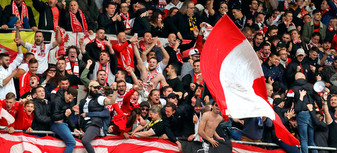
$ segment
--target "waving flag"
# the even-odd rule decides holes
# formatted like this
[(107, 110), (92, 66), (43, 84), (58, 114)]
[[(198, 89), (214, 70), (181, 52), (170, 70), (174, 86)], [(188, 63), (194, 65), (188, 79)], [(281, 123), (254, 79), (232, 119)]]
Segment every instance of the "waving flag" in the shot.
[(276, 134), (281, 140), (290, 145), (298, 145), (299, 141), (292, 135), (288, 131), (283, 125), (280, 119), (273, 110), (267, 99), (267, 94), (265, 80), (258, 58), (253, 49), (248, 41), (227, 15), (225, 15), (220, 19), (211, 32), (204, 46), (202, 55), (201, 56), (201, 70), (205, 81), (210, 91), (220, 108), (225, 120), (229, 115), (233, 118), (246, 118), (264, 116), (268, 117), (273, 120)]

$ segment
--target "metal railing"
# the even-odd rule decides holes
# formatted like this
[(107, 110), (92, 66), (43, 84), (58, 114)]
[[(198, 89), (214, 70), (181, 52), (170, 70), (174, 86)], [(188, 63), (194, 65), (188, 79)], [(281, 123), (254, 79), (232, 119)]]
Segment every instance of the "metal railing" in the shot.
[[(231, 140), (233, 142), (242, 144), (258, 146), (274, 147), (278, 147), (280, 146), (274, 143), (256, 142), (241, 141)], [(312, 146), (308, 146), (309, 149), (314, 150), (321, 150), (332, 151), (336, 151), (337, 149), (332, 147), (313, 146)], [(28, 134), (43, 134), (47, 136), (51, 135), (55, 135), (55, 133), (51, 131), (36, 131), (36, 130)], [(78, 135), (78, 134), (82, 135), (85, 133), (77, 133), (71, 132), (72, 135)], [(0, 127), (0, 131), (5, 131), (4, 128), (5, 127)], [(116, 136), (118, 135), (111, 134), (107, 134), (107, 136)], [(15, 130), (15, 132), (22, 132), (22, 130)], [(161, 138), (159, 137), (150, 137), (153, 138)], [(302, 146), (296, 146), (299, 148)]]

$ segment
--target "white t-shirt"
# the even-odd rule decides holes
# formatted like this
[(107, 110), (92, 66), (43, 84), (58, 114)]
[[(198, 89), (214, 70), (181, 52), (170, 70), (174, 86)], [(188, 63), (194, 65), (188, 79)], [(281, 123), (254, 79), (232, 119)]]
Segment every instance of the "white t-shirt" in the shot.
[(30, 71), (29, 70), (28, 63), (24, 63), (22, 64), (17, 68), (22, 69), (26, 72)]
[(33, 44), (28, 43), (26, 42), (24, 47), (30, 52), (34, 54), (35, 57), (38, 62), (38, 69), (36, 73), (37, 74), (42, 74), (48, 69), (48, 65), (49, 53), (52, 48), (53, 48), (52, 44), (45, 44), (45, 48), (43, 52), (41, 52), (41, 46), (36, 46), (36, 48), (33, 48)]
[[(163, 71), (167, 65), (164, 65), (161, 60), (158, 64), (157, 68), (156, 68), (158, 73), (163, 73)], [(146, 60), (144, 63), (143, 61), (144, 66), (147, 68), (148, 68), (149, 64)]]

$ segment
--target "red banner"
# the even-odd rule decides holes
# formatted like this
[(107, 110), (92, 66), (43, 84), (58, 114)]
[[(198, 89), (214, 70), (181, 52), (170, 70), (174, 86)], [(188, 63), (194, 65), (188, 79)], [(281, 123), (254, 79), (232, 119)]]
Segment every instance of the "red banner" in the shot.
[[(106, 137), (94, 139), (91, 143), (97, 153), (143, 153), (145, 152), (150, 153), (154, 152), (159, 153), (178, 153), (179, 151), (177, 146), (173, 143), (167, 140), (159, 138), (144, 138), (124, 139), (118, 136), (106, 136)], [(59, 153), (63, 152), (65, 148), (65, 144), (60, 140), (50, 136), (41, 137), (37, 137), (19, 132), (13, 134), (9, 134), (4, 132), (0, 132), (0, 143), (1, 153)], [(236, 143), (232, 143), (233, 148), (232, 153), (260, 152), (284, 153), (283, 149), (267, 150), (258, 147), (250, 146)], [(76, 145), (72, 153), (86, 153), (85, 149), (82, 144), (80, 140), (76, 139)]]
[[(93, 140), (91, 143), (94, 147), (96, 152), (101, 153), (126, 153), (130, 152), (134, 153), (141, 152), (156, 152), (171, 153), (175, 153), (179, 152), (178, 147), (174, 144), (169, 141), (158, 138), (146, 138), (124, 139), (118, 136), (109, 136)], [(18, 153), (16, 152), (25, 153), (59, 153), (63, 152), (65, 148), (65, 144), (60, 140), (53, 137), (48, 136), (44, 137), (35, 137), (27, 134), (21, 133), (17, 133), (11, 134), (0, 132), (0, 147), (2, 153)], [(82, 153), (86, 152), (80, 140), (77, 139), (76, 145), (72, 153)]]

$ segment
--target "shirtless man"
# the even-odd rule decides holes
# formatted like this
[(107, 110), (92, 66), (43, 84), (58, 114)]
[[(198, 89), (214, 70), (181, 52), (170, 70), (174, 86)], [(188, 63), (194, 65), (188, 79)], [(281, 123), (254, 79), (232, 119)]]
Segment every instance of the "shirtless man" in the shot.
[(167, 83), (163, 74), (159, 73), (158, 73), (157, 69), (158, 65), (158, 60), (154, 57), (150, 58), (148, 62), (148, 70), (143, 63), (138, 50), (136, 46), (136, 43), (133, 43), (134, 47), (134, 53), (137, 60), (138, 65), (137, 65), (141, 74), (141, 79), (144, 83), (145, 84), (144, 86), (149, 86), (147, 87), (145, 88), (149, 88), (150, 83), (154, 88), (159, 89), (160, 85), (159, 84), (160, 82), (161, 86), (166, 86), (167, 84)]
[(220, 110), (217, 104), (218, 103), (213, 102), (213, 107), (212, 111), (206, 112), (203, 115), (201, 119), (198, 131), (199, 135), (204, 139), (203, 146), (203, 147), (207, 153), (209, 149), (209, 145), (210, 143), (213, 147), (217, 147), (219, 146), (219, 142), (214, 139), (216, 139), (225, 141), (225, 139), (220, 137), (216, 132), (216, 129), (218, 125), (223, 119), (219, 114)]

